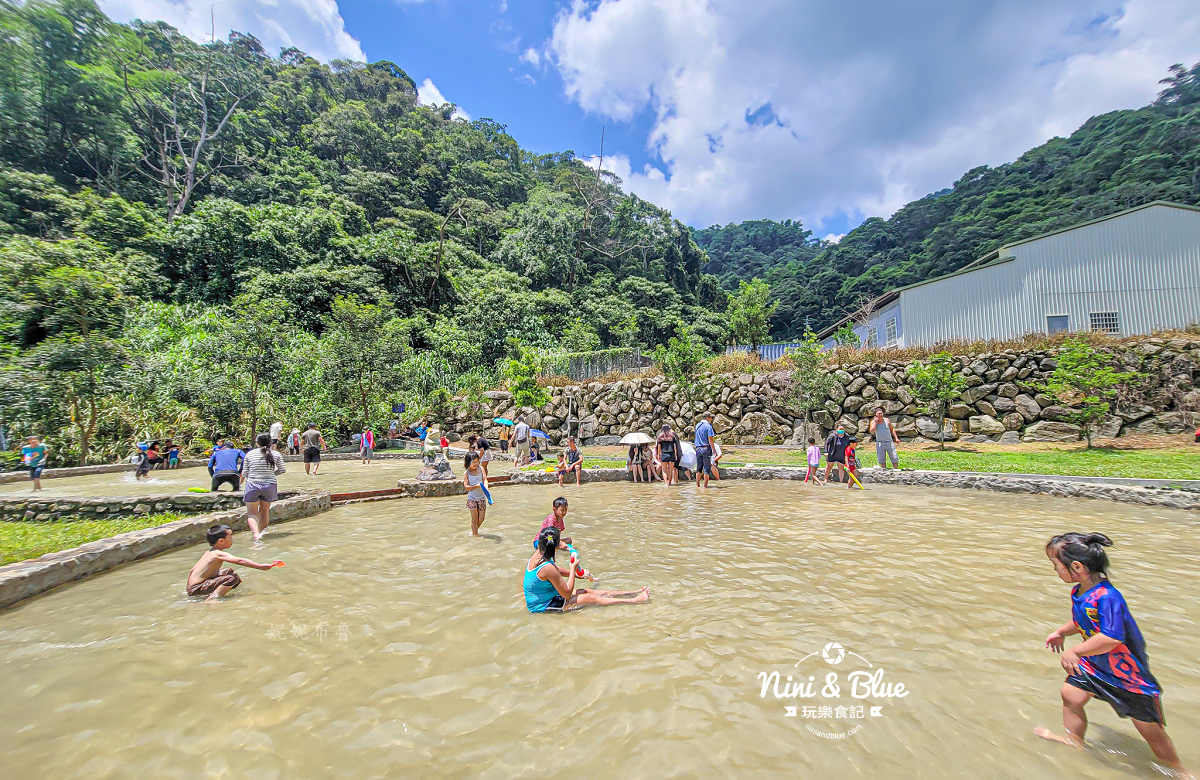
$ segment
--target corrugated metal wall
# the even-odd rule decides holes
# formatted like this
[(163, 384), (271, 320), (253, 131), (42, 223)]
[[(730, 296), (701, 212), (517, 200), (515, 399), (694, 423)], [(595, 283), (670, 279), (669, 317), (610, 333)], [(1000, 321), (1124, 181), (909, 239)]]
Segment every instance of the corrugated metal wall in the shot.
[(905, 290), (901, 294), (905, 345), (930, 344), (938, 341), (1017, 337), (1031, 332), (1045, 332), (1047, 315), (1067, 315), (1069, 330), (1089, 330), (1092, 312), (1117, 312), (1122, 336), (1200, 322), (1200, 213), (1159, 205), (1098, 223), (1015, 246), (1001, 254), (1013, 256), (1012, 261)]

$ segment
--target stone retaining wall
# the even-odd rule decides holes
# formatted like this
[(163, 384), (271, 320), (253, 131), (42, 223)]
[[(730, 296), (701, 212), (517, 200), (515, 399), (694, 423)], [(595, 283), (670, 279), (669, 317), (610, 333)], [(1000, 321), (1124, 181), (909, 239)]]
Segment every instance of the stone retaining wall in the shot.
[[(132, 472), (135, 467), (130, 463), (118, 463), (116, 464), (106, 464), (48, 469), (43, 472), (42, 479), (49, 479), (109, 473)], [(29, 481), (29, 474), (27, 470), (20, 470), (11, 472), (0, 473), (0, 484), (6, 484), (16, 482)], [(180, 467), (193, 467), (206, 465), (207, 460), (183, 460)]]
[[(883, 407), (901, 439), (938, 439), (942, 424), (925, 413), (909, 382), (906, 362), (830, 366), (835, 382), (823, 407), (812, 415), (818, 430), (806, 432), (788, 404), (789, 379), (786, 372), (705, 376), (694, 407), (662, 376), (549, 388), (551, 400), (543, 409), (517, 409), (507, 391), (490, 391), (474, 416), (447, 419), (447, 430), (460, 438), (476, 432), (495, 439), (500, 429), (490, 422), (493, 417), (515, 418), (523, 414), (532, 427), (546, 430), (554, 444), (563, 439), (569, 402), (577, 409), (578, 433), (584, 444), (613, 444), (629, 430), (654, 431), (666, 422), (681, 432), (691, 431), (701, 410), (714, 411), (716, 432), (725, 442), (774, 444), (805, 441), (808, 435), (822, 436), (838, 424), (863, 436), (876, 407)], [(961, 355), (955, 358), (967, 387), (948, 411), (945, 438), (1006, 443), (1079, 440), (1081, 428), (1068, 421), (1073, 409), (1045, 393), (1043, 387), (1056, 365), (1055, 349), (1020, 351), (1011, 350)], [(1121, 344), (1110, 351), (1113, 364), (1121, 370), (1135, 372), (1137, 379), (1115, 406), (1114, 413), (1095, 428), (1098, 436), (1186, 432), (1200, 423), (1200, 337), (1164, 339), (1149, 337)]]
[[(151, 528), (141, 529), (28, 560), (0, 567), (0, 609), (63, 584), (108, 570), (120, 565), (204, 540), (207, 529), (215, 523), (225, 523), (237, 530), (246, 530), (246, 512), (240, 509), (192, 517)], [(271, 523), (277, 523), (318, 514), (329, 509), (331, 505), (328, 493), (305, 493), (275, 502), (271, 509)], [(186, 572), (181, 571), (179, 586), (182, 593)]]
[[(65, 517), (98, 518), (166, 512), (178, 512), (190, 514), (236, 508), (242, 506), (243, 492), (233, 492), (164, 494), (156, 495), (92, 498), (22, 496), (18, 497), (0, 496), (0, 521), (47, 521)], [(287, 498), (295, 493), (282, 493), (281, 498)]]

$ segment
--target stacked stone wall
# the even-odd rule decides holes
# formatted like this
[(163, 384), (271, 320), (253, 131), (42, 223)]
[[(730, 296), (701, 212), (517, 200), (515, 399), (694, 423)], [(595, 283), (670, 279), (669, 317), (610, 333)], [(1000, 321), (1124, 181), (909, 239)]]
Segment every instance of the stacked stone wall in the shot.
[[(551, 401), (542, 409), (516, 408), (508, 391), (490, 391), (474, 415), (454, 417), (444, 422), (453, 439), (479, 433), (494, 439), (501, 430), (490, 419), (523, 415), (533, 427), (545, 430), (556, 445), (565, 437), (568, 412), (573, 409), (577, 424), (573, 429), (585, 444), (612, 444), (627, 431), (654, 431), (665, 423), (684, 433), (693, 429), (700, 410), (713, 410), (717, 434), (729, 443), (800, 443), (810, 435), (820, 437), (839, 424), (864, 436), (875, 408), (883, 408), (902, 440), (939, 438), (943, 425), (928, 414), (909, 383), (908, 364), (896, 362), (830, 366), (836, 382), (823, 407), (812, 415), (813, 424), (807, 431), (788, 403), (790, 381), (786, 371), (705, 376), (699, 396), (693, 405), (662, 375), (550, 388)], [(1027, 351), (1009, 350), (956, 356), (958, 367), (968, 386), (949, 408), (945, 429), (946, 440), (1010, 442), (1078, 441), (1082, 430), (1069, 420), (1074, 409), (1044, 392), (1044, 386), (1056, 365), (1056, 349)], [(1102, 437), (1185, 432), (1200, 424), (1200, 338), (1148, 338), (1110, 349), (1115, 366), (1138, 375), (1136, 381), (1119, 398), (1111, 414), (1096, 427), (1095, 434)]]

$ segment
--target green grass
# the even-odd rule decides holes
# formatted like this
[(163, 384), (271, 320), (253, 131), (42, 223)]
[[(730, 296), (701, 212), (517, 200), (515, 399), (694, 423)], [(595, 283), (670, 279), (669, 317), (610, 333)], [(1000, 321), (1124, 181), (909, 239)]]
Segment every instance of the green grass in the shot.
[(169, 513), (144, 516), (98, 519), (63, 519), (47, 521), (0, 521), (0, 565), (28, 559), (130, 531), (157, 526), (180, 519), (182, 515)]
[[(1200, 480), (1200, 451), (1127, 450), (1100, 448), (1089, 450), (1021, 451), (978, 452), (950, 448), (946, 450), (900, 450), (900, 463), (903, 468), (947, 471), (1047, 474), (1085, 476)], [(754, 460), (755, 465), (784, 465), (801, 466), (805, 464), (804, 454), (797, 452), (772, 454), (761, 460)], [(873, 446), (866, 450), (859, 448), (859, 464), (867, 468), (876, 464)], [(722, 465), (743, 465), (723, 458)]]
[[(1073, 475), (1084, 476), (1200, 480), (1200, 449), (1111, 449), (1107, 448), (1060, 450), (1016, 450), (974, 451), (956, 448), (952, 445), (944, 451), (900, 449), (901, 467), (926, 470)], [(776, 450), (762, 453), (760, 458), (751, 457), (755, 466), (781, 465), (802, 467), (807, 464), (804, 452), (799, 450)], [(624, 465), (624, 460), (584, 457), (585, 467), (611, 467)], [(874, 445), (858, 449), (858, 459), (861, 467), (875, 466)], [(746, 465), (746, 454), (731, 451), (720, 461), (723, 467)]]

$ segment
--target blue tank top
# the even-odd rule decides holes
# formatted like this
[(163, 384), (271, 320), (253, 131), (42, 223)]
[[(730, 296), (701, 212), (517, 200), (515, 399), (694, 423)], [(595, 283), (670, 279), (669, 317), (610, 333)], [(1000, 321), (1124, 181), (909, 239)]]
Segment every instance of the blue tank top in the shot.
[(546, 565), (556, 565), (551, 561), (544, 561), (531, 570), (526, 570), (524, 574), (523, 586), (528, 610), (532, 613), (539, 613), (545, 611), (554, 597), (559, 595), (553, 584), (547, 580), (540, 579), (537, 575), (541, 568)]

